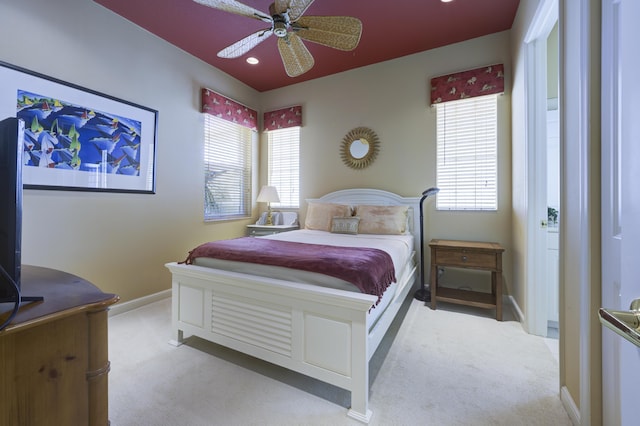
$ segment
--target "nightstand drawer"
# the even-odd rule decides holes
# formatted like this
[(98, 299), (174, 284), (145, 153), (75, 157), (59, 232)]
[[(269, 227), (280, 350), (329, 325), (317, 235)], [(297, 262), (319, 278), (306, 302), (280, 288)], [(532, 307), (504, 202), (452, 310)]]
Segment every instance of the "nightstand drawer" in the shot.
[(298, 225), (247, 225), (247, 236), (254, 237), (270, 235), (299, 229)]
[(488, 253), (464, 250), (453, 250), (439, 249), (436, 253), (436, 264), (443, 266), (453, 266), (484, 269), (497, 269), (497, 258), (495, 253)]

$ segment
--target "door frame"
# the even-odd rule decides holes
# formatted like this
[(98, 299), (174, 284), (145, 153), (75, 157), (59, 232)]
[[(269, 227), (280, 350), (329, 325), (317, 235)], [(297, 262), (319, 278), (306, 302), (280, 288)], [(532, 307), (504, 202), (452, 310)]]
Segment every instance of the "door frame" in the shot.
[(540, 225), (542, 221), (547, 221), (547, 185), (546, 178), (547, 144), (547, 111), (548, 107), (547, 92), (547, 39), (558, 19), (558, 0), (542, 0), (539, 4), (532, 22), (525, 37), (525, 72), (526, 84), (525, 88), (526, 110), (526, 154), (527, 218), (527, 222), (526, 273), (526, 305), (525, 328), (529, 333), (547, 337), (547, 296), (548, 286), (541, 283), (547, 283), (547, 228)]
[[(603, 0), (602, 9), (602, 88), (602, 161), (602, 268), (603, 281), (601, 306), (614, 309), (623, 309), (620, 296), (620, 272), (617, 263), (610, 264), (605, 256), (620, 257), (620, 245), (609, 239), (614, 238), (621, 238), (621, 218), (620, 193), (621, 187), (620, 162), (620, 85), (619, 76), (620, 58), (617, 44), (620, 36), (619, 11), (619, 0)], [(621, 424), (620, 365), (620, 340), (614, 333), (602, 332), (602, 359), (603, 421), (615, 426)], [(615, 279), (611, 289), (608, 284), (611, 279)]]
[[(584, 425), (597, 424), (601, 421), (601, 382), (599, 374), (601, 368), (600, 345), (601, 328), (596, 315), (600, 300), (601, 279), (600, 266), (600, 136), (600, 82), (598, 73), (600, 68), (600, 36), (601, 0), (559, 0), (560, 103), (561, 154), (561, 211), (565, 217), (573, 215), (560, 229), (560, 325), (561, 329), (560, 364), (561, 399), (575, 423)], [(579, 383), (575, 383), (575, 377), (568, 377), (566, 364), (578, 362)], [(565, 338), (566, 350), (561, 336), (567, 322), (574, 326), (570, 342)], [(571, 391), (576, 392), (576, 384), (579, 392), (578, 408), (573, 403)], [(568, 310), (568, 305), (575, 309)]]

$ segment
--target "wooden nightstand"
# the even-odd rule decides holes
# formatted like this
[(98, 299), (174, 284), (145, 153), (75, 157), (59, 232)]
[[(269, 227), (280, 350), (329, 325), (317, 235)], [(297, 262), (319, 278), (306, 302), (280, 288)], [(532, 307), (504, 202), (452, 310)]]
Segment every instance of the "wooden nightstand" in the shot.
[[(502, 255), (504, 248), (498, 243), (446, 240), (434, 239), (430, 242), (431, 252), (431, 306), (435, 311), (437, 300), (442, 301), (478, 307), (496, 309), (496, 317), (497, 321), (502, 321)], [(447, 267), (445, 266), (460, 268), (484, 270), (491, 272), (491, 293), (486, 293), (466, 290), (438, 287), (438, 267)]]
[(275, 234), (299, 229), (299, 225), (247, 225), (247, 236), (253, 237), (260, 236)]

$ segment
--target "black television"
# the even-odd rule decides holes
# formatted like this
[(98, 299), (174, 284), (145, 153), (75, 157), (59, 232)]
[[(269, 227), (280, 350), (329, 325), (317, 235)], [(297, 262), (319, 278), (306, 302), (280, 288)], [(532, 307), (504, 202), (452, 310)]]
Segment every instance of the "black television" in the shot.
[(20, 296), (21, 260), (22, 200), (23, 189), (22, 178), (24, 122), (16, 118), (6, 118), (0, 122), (0, 206), (0, 275), (0, 302), (19, 302)]
[(16, 118), (8, 118), (0, 121), (0, 313), (6, 312), (3, 305), (8, 304), (14, 305), (9, 314), (0, 324), (0, 330), (4, 329), (16, 315), (22, 302), (42, 301), (44, 297), (36, 296), (25, 297), (21, 295), (21, 280), (22, 206), (22, 196), (23, 192), (22, 173), (24, 139), (24, 122)]

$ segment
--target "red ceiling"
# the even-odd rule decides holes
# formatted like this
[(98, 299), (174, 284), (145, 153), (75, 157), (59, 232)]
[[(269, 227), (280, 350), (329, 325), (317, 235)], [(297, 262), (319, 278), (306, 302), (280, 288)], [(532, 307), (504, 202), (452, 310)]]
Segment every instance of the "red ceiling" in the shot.
[[(419, 52), (485, 35), (510, 29), (520, 0), (457, 0), (447, 3), (436, 0), (316, 0), (304, 15), (338, 15), (358, 17), (364, 25), (359, 46), (353, 51), (345, 52), (304, 41), (315, 60), (315, 66), (308, 72), (296, 78), (287, 77), (278, 53), (275, 35), (263, 42), (242, 57), (235, 59), (217, 58), (216, 52), (255, 31), (265, 28), (264, 22), (213, 9), (188, 0), (93, 0), (98, 3), (187, 52), (245, 83), (258, 91), (266, 91)], [(272, 0), (241, 0), (245, 4), (267, 13)], [(245, 60), (249, 55), (260, 59), (259, 65), (249, 65)]]

